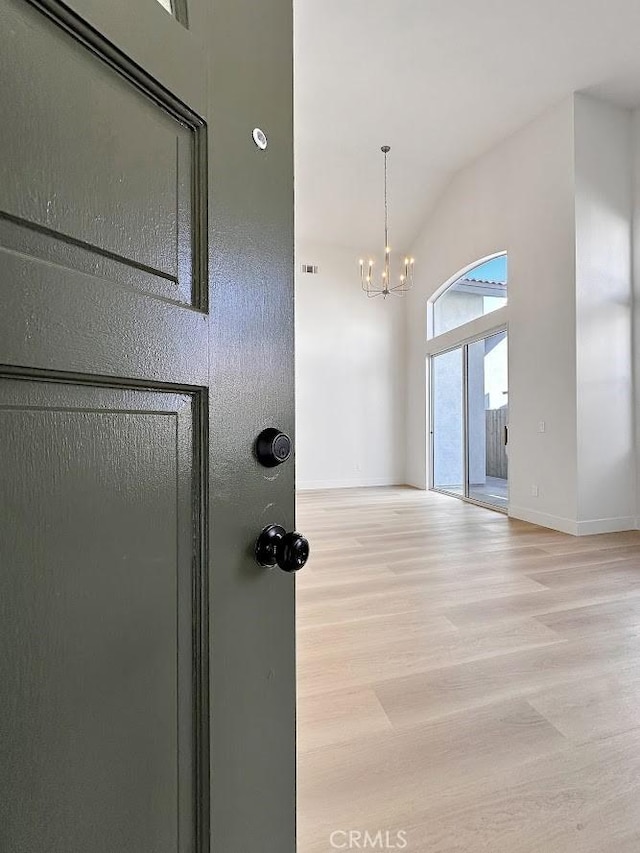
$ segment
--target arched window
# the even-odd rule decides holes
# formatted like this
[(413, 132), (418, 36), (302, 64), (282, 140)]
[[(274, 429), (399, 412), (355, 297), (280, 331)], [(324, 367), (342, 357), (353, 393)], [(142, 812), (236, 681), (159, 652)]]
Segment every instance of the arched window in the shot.
[(432, 302), (432, 320), (430, 331), (432, 336), (440, 335), (505, 306), (507, 302), (508, 261), (506, 252), (483, 261), (468, 269), (447, 286)]

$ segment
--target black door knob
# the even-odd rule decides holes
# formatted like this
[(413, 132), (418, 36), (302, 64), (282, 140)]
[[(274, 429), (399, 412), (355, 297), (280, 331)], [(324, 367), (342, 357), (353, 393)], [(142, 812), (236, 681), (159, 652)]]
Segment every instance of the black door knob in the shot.
[(260, 566), (271, 568), (277, 565), (284, 571), (292, 573), (297, 571), (304, 567), (309, 557), (310, 549), (308, 539), (296, 532), (287, 533), (282, 526), (273, 524), (265, 528), (257, 539), (255, 551), (257, 561)]
[(274, 428), (267, 428), (261, 432), (256, 441), (255, 449), (258, 460), (264, 467), (275, 467), (283, 463), (290, 457), (292, 449), (292, 442), (290, 438), (286, 433)]

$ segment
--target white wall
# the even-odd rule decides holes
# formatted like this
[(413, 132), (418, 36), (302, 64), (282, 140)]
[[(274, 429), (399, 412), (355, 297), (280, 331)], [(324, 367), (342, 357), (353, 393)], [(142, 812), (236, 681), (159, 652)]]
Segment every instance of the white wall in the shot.
[(640, 400), (640, 109), (632, 112), (632, 168), (633, 172), (632, 193), (632, 257), (633, 303), (632, 345), (633, 351), (635, 440), (636, 449), (637, 512), (640, 516), (640, 415), (637, 411)]
[(576, 251), (577, 369), (577, 398), (578, 518), (579, 532), (627, 529), (635, 525), (636, 495), (632, 329), (632, 117), (630, 111), (579, 94), (575, 100)]
[[(509, 319), (510, 444), (509, 449), (511, 515), (572, 531), (577, 517), (576, 424), (575, 231), (573, 148), (573, 99), (568, 99), (455, 175), (411, 250), (416, 259), (416, 286), (406, 305), (408, 334), (407, 481), (423, 489), (427, 484), (427, 434), (426, 357), (438, 341), (426, 342), (426, 304), (429, 297), (458, 271), (475, 261), (504, 250), (509, 256), (509, 307), (472, 323), (473, 332), (483, 331)], [(545, 421), (546, 433), (538, 432), (539, 421)], [(532, 496), (533, 486), (538, 486), (539, 497)]]
[[(369, 299), (360, 289), (357, 252), (336, 247), (301, 243), (296, 248), (296, 367), (297, 399), (296, 456), (297, 486), (301, 489), (399, 484), (404, 482), (405, 434), (404, 430), (405, 386), (404, 363), (404, 305), (399, 297)], [(319, 275), (302, 274), (300, 270), (302, 263), (319, 265)]]
[[(505, 249), (509, 257), (509, 301), (507, 309), (473, 322), (472, 332), (488, 331), (495, 322), (509, 322), (510, 443), (509, 447), (510, 515), (577, 534), (629, 529), (637, 526), (638, 440), (640, 432), (633, 409), (640, 387), (634, 389), (634, 377), (640, 376), (640, 343), (636, 340), (634, 371), (632, 236), (634, 203), (636, 235), (640, 241), (640, 115), (633, 121), (630, 111), (578, 94), (554, 108), (459, 173), (450, 184), (414, 246), (418, 284), (415, 303), (407, 306), (409, 371), (407, 437), (408, 481), (422, 488), (426, 484), (426, 433), (425, 358), (439, 346), (439, 339), (425, 342), (426, 300), (460, 269), (483, 257)], [(640, 280), (640, 252), (636, 251), (636, 283)], [(633, 197), (634, 164), (636, 172), (636, 191)], [(441, 340), (450, 345), (452, 332)]]

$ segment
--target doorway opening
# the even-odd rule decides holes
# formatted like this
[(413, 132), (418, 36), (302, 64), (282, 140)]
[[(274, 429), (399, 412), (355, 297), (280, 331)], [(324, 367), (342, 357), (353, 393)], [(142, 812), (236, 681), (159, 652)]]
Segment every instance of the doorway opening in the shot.
[(431, 448), (431, 488), (476, 503), (506, 512), (508, 508), (508, 342), (506, 329), (432, 356), (430, 360), (431, 418), (430, 440)]

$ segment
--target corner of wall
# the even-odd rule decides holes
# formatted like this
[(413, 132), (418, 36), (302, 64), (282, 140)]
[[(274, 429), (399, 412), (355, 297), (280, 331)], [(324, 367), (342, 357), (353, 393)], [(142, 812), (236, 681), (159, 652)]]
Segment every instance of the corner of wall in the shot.
[(576, 311), (577, 478), (578, 518), (580, 534), (635, 529), (637, 512), (637, 429), (635, 413), (634, 325), (633, 219), (634, 215), (632, 118), (630, 110), (580, 93), (575, 100)]

